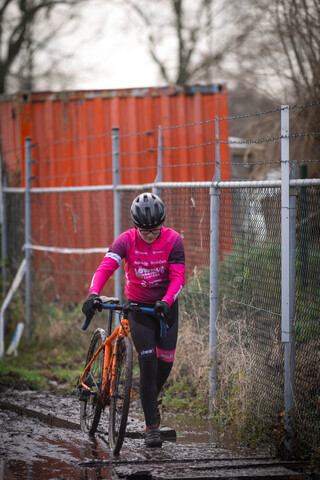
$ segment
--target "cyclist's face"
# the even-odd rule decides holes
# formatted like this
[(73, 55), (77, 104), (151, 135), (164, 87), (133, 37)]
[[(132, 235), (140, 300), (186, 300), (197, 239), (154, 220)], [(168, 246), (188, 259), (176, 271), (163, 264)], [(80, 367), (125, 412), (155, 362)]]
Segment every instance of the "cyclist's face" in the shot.
[(142, 229), (138, 228), (139, 233), (141, 237), (145, 242), (150, 244), (154, 242), (158, 237), (160, 233), (161, 229), (161, 226), (158, 227), (154, 229)]

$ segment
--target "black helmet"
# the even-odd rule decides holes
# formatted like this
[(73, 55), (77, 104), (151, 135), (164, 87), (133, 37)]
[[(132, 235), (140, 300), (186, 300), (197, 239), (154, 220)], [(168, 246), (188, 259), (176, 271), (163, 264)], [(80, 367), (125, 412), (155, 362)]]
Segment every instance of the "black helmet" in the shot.
[(152, 193), (142, 193), (134, 199), (131, 208), (130, 213), (133, 221), (136, 226), (141, 228), (150, 229), (154, 228), (158, 226), (164, 222), (165, 218), (165, 206), (162, 200), (156, 195)]

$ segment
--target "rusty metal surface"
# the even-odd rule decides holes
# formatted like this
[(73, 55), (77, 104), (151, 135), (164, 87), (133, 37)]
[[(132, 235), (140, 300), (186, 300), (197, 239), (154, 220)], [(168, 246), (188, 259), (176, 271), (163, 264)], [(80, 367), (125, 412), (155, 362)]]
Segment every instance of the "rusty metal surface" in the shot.
[[(72, 186), (112, 184), (111, 132), (113, 127), (119, 127), (120, 147), (121, 184), (153, 182), (156, 174), (158, 139), (158, 126), (163, 128), (163, 181), (209, 181), (213, 178), (215, 157), (214, 138), (214, 120), (217, 115), (224, 118), (228, 116), (228, 103), (226, 87), (218, 84), (207, 86), (133, 89), (123, 90), (60, 92), (17, 94), (0, 98), (0, 130), (3, 160), (11, 171), (15, 171), (22, 185), (24, 184), (24, 142), (26, 137), (31, 137), (34, 145), (33, 187)], [(229, 148), (227, 144), (221, 144), (222, 179), (230, 179)], [(228, 121), (222, 121), (220, 128), (221, 140), (228, 140)]]

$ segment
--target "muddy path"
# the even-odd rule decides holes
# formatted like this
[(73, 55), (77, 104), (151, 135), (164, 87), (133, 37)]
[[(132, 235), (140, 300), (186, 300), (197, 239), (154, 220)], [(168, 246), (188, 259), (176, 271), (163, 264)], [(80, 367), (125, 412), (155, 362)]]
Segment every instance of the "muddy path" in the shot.
[(257, 452), (247, 451), (233, 444), (231, 440), (210, 430), (210, 425), (206, 419), (183, 416), (163, 417), (166, 438), (161, 449), (149, 449), (144, 446), (143, 435), (144, 426), (136, 402), (132, 403), (127, 435), (120, 456), (116, 458), (110, 455), (105, 434), (106, 428), (106, 418), (102, 419), (98, 434), (92, 440), (82, 433), (79, 426), (79, 404), (76, 396), (49, 392), (20, 391), (4, 389), (0, 393), (0, 480), (94, 480), (107, 479), (116, 480), (120, 478), (145, 479), (274, 478), (308, 478), (301, 473), (302, 464), (276, 461), (268, 452)]

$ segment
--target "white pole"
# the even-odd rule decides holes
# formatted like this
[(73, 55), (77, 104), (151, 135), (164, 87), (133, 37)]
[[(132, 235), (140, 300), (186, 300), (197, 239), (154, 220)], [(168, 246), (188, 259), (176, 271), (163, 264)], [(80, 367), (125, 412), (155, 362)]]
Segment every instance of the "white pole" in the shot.
[[(113, 168), (114, 206), (114, 238), (116, 238), (120, 235), (121, 231), (121, 192), (116, 189), (120, 184), (120, 173), (119, 150), (119, 128), (115, 126), (112, 130), (112, 160)], [(121, 300), (121, 266), (115, 271), (115, 297)]]
[(289, 150), (289, 105), (282, 105), (281, 110), (281, 297), (282, 341), (284, 344), (284, 412), (285, 410), (284, 422), (285, 438), (284, 442), (287, 453), (291, 448), (294, 431), (294, 364), (295, 355), (294, 334), (293, 329), (295, 309), (295, 200), (295, 196), (290, 194), (290, 173)]
[[(25, 244), (27, 245), (31, 244), (32, 232), (32, 215), (31, 192), (30, 193), (31, 186), (32, 174), (31, 170), (32, 160), (31, 156), (32, 142), (30, 137), (25, 138)], [(31, 337), (31, 307), (32, 285), (31, 251), (29, 248), (25, 248), (26, 268), (26, 290), (25, 295), (26, 317), (26, 333), (27, 341), (30, 341)]]
[(0, 310), (0, 358), (4, 355), (5, 323), (5, 318), (4, 314), (15, 292), (18, 288), (26, 271), (27, 262), (25, 258), (24, 258), (19, 268), (12, 284), (9, 291), (6, 296)]
[(162, 128), (160, 125), (158, 128), (158, 148), (157, 169), (157, 174), (155, 180), (155, 184), (152, 188), (153, 193), (154, 193), (159, 196), (161, 196), (161, 188), (158, 187), (157, 184), (162, 182), (162, 174), (163, 166), (162, 168), (163, 163), (162, 158), (162, 150), (163, 152), (162, 145)]
[(281, 244), (281, 309), (282, 323), (281, 327), (282, 331), (282, 342), (290, 342), (289, 309), (289, 300), (290, 296), (289, 281), (290, 256), (289, 245), (290, 234), (289, 209), (289, 178), (290, 174), (289, 155), (289, 107), (285, 104), (281, 109)]
[[(210, 363), (209, 380), (209, 410), (211, 411), (213, 407), (213, 402), (216, 395), (217, 384), (217, 328), (219, 301), (219, 221), (220, 199), (220, 187), (210, 187), (210, 299), (210, 321), (209, 344), (209, 359)], [(220, 155), (219, 132), (219, 120), (216, 116), (216, 167), (213, 182), (219, 182), (220, 178)]]

